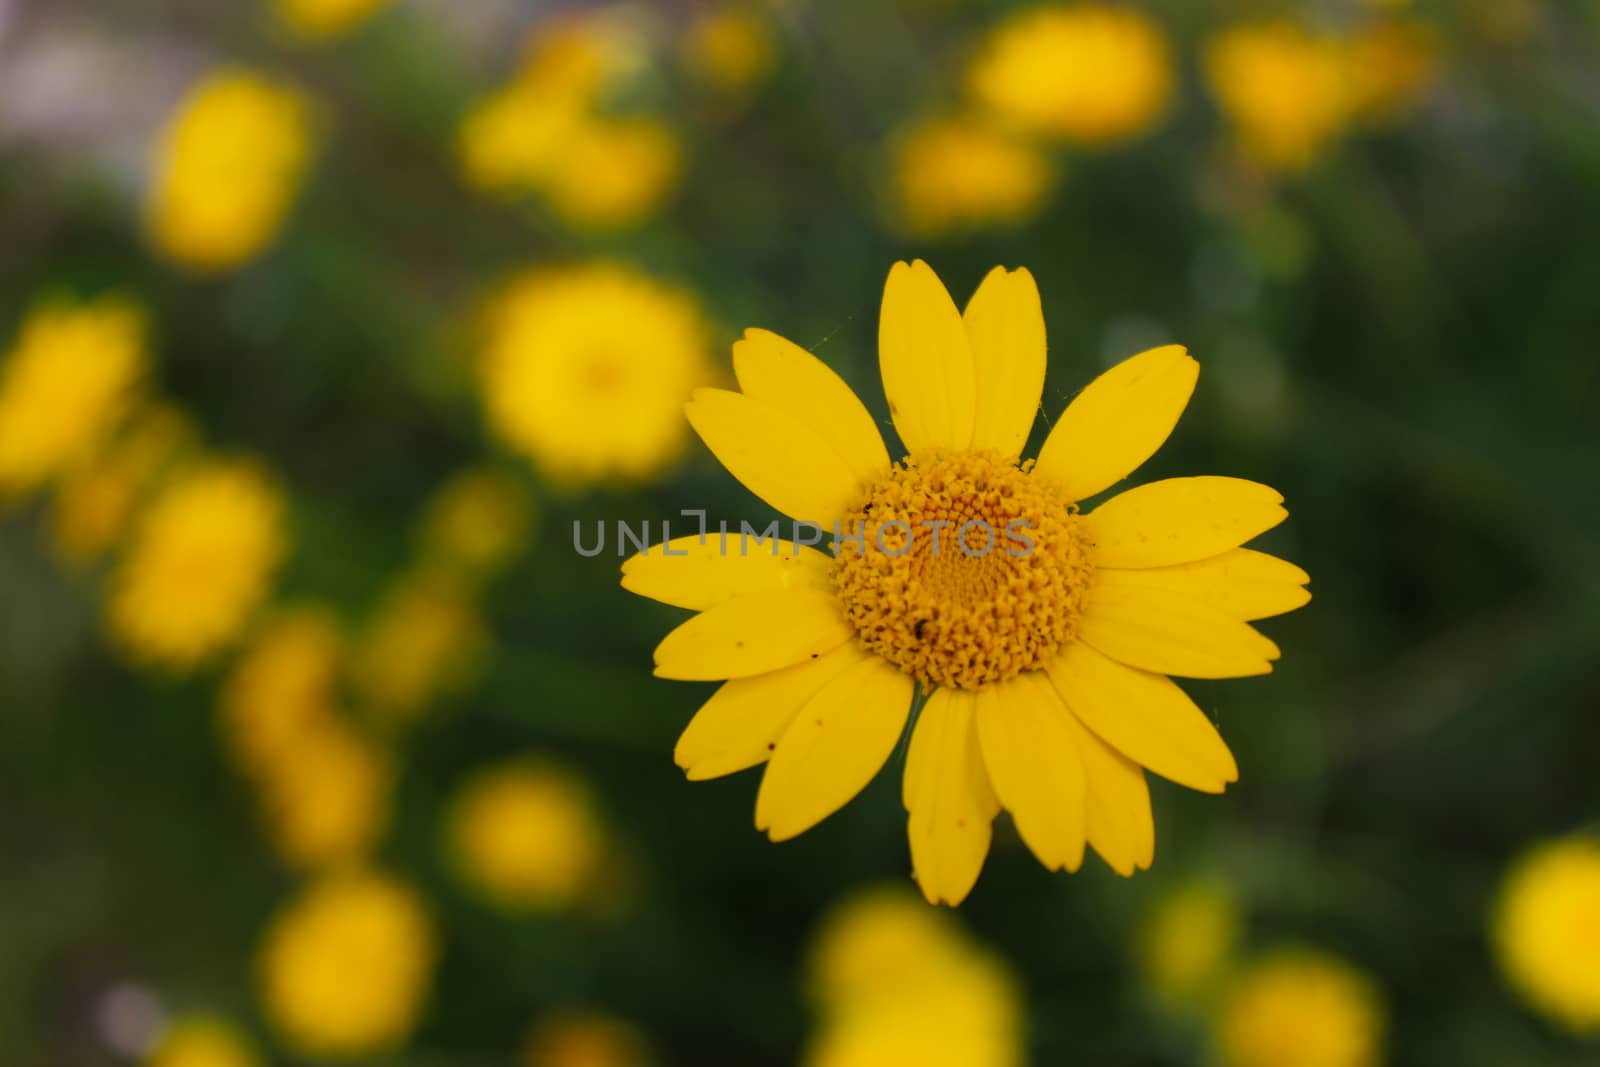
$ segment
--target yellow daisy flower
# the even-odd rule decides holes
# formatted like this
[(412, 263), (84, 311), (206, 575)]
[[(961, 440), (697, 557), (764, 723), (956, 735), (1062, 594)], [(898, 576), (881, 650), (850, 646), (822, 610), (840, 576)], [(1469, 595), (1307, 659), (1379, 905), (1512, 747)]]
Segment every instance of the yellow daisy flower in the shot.
[(51, 303), (38, 308), (26, 317), (14, 346), (0, 358), (0, 498), (30, 492), (94, 452), (123, 417), (138, 392), (147, 362), (145, 317), (139, 308), (117, 297), (82, 303)]
[(114, 577), (107, 607), (109, 626), (122, 645), (139, 658), (175, 670), (189, 669), (227, 645), (239, 634), (270, 590), (271, 578), (285, 550), (284, 503), (280, 490), (252, 463), (215, 460), (188, 473), (164, 489), (137, 523), (128, 553)]
[(1508, 877), (1491, 923), (1494, 945), (1502, 971), (1518, 993), (1534, 1009), (1579, 1034), (1600, 1035), (1600, 903), (1600, 838), (1577, 835), (1540, 844), (1519, 860)]
[(1035, 461), (1017, 462), (1040, 402), (1047, 355), (1039, 291), (1027, 270), (994, 269), (962, 312), (925, 262), (891, 270), (880, 310), (880, 364), (894, 424), (910, 455), (894, 466), (869, 411), (832, 370), (793, 343), (754, 329), (733, 347), (740, 392), (698, 389), (687, 409), (690, 423), (726, 468), (765, 502), (812, 530), (834, 531), (834, 555), (791, 541), (749, 542), (691, 535), (636, 555), (623, 566), (625, 588), (699, 613), (668, 635), (654, 652), (657, 676), (724, 683), (679, 739), (675, 759), (696, 780), (766, 763), (754, 820), (776, 842), (799, 835), (835, 811), (866, 786), (899, 743), (919, 688), (923, 696), (903, 775), (913, 865), (927, 900), (957, 903), (971, 890), (989, 849), (991, 821), (1003, 806), (1038, 859), (1050, 869), (1078, 869), (1086, 843), (1123, 875), (1151, 864), (1154, 832), (1144, 768), (1199, 791), (1220, 792), (1238, 776), (1233, 756), (1209, 719), (1169, 676), (1220, 678), (1268, 673), (1279, 649), (1248, 624), (1305, 604), (1307, 575), (1292, 564), (1239, 546), (1285, 519), (1281, 495), (1264, 485), (1227, 477), (1176, 478), (1138, 486), (1081, 515), (1077, 505), (1120, 482), (1163, 444), (1191, 395), (1199, 365), (1178, 345), (1129, 358), (1090, 384), (1063, 413)]
[(1367, 975), (1338, 958), (1312, 949), (1281, 950), (1250, 965), (1231, 982), (1214, 1022), (1217, 1051), (1224, 1067), (1375, 1067), (1380, 1063), (1386, 1016), (1378, 989)]
[(977, 51), (967, 79), (976, 101), (1023, 129), (1078, 143), (1107, 146), (1133, 139), (1151, 130), (1164, 115), (1173, 91), (1174, 73), (1169, 44), (1158, 23), (1131, 8), (1091, 2), (1042, 5), (1022, 10), (1001, 23)]
[(261, 1060), (252, 1044), (238, 1028), (220, 1019), (201, 1016), (182, 1020), (167, 1028), (143, 1063), (145, 1067), (259, 1067)]
[(1023, 222), (1037, 215), (1054, 179), (1052, 163), (1041, 151), (980, 119), (968, 117), (940, 117), (919, 122), (902, 131), (890, 146), (889, 163), (893, 221), (908, 232), (922, 237), (938, 237), (950, 232)]
[(1342, 47), (1335, 38), (1314, 34), (1293, 22), (1272, 21), (1234, 26), (1214, 36), (1205, 47), (1204, 68), (1213, 95), (1231, 123), (1238, 146), (1245, 156), (1269, 169), (1290, 172), (1306, 169), (1331, 142), (1343, 133), (1350, 117), (1351, 93)]
[(433, 924), (422, 899), (409, 885), (377, 873), (356, 871), (328, 875), (312, 884), (274, 918), (264, 936), (257, 962), (263, 1012), (295, 1051), (318, 1059), (350, 1058), (383, 1052), (403, 1042), (414, 1026), (428, 993), (437, 949)]
[(1138, 933), (1137, 959), (1142, 978), (1155, 995), (1171, 1007), (1193, 1007), (1211, 995), (1237, 941), (1240, 924), (1239, 906), (1232, 895), (1216, 884), (1192, 883), (1176, 887), (1162, 896), (1144, 918)]

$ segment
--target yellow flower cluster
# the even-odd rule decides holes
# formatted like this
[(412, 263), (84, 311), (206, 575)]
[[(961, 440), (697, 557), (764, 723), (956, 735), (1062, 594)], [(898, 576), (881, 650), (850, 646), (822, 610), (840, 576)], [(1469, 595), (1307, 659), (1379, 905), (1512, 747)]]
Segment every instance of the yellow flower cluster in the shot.
[(387, 4), (389, 0), (277, 0), (276, 11), (279, 21), (292, 32), (306, 39), (318, 40), (337, 37), (351, 32), (369, 19)]
[(224, 736), (237, 768), (256, 786), (261, 815), (269, 840), (285, 863), (295, 868), (316, 868), (358, 860), (368, 855), (386, 826), (390, 778), (389, 757), (346, 720), (339, 707), (344, 640), (332, 613), (314, 606), (284, 610), (261, 629), (231, 670), (222, 690), (219, 708)]
[(1600, 837), (1576, 835), (1539, 844), (1518, 860), (1506, 880), (1492, 923), (1492, 935), (1501, 969), (1518, 994), (1536, 1011), (1577, 1034), (1600, 1035)]
[(387, 875), (369, 871), (347, 871), (328, 875), (314, 883), (273, 918), (260, 947), (258, 973), (264, 1012), (295, 1050), (309, 1057), (342, 1058), (373, 1055), (400, 1045), (413, 1028), (428, 994), (436, 952), (434, 926), (421, 898), (410, 886)]
[(651, 115), (613, 115), (601, 108), (605, 98), (619, 89), (642, 64), (647, 51), (636, 28), (621, 9), (577, 14), (547, 21), (535, 32), (525, 64), (514, 79), (475, 106), (463, 120), (457, 139), (463, 173), (472, 185), (487, 192), (510, 195), (538, 194), (568, 225), (581, 230), (623, 230), (647, 221), (675, 185), (682, 165), (678, 137), (664, 121)]
[(808, 1067), (882, 1067), (889, 1064), (915, 1064), (919, 1067), (1018, 1067), (1023, 1061), (1021, 997), (1013, 977), (998, 958), (970, 941), (948, 916), (927, 908), (915, 895), (882, 888), (852, 896), (825, 920), (813, 950), (810, 973), (823, 1020), (802, 1062)]
[(274, 239), (298, 192), (308, 164), (311, 147), (309, 104), (297, 90), (249, 70), (223, 69), (206, 77), (193, 87), (174, 113), (158, 143), (146, 206), (147, 229), (156, 247), (173, 261), (196, 272), (230, 271), (256, 256)]
[(973, 114), (923, 119), (903, 130), (891, 147), (891, 211), (900, 227), (914, 235), (934, 236), (966, 229), (1021, 224), (1036, 215), (1054, 180), (1054, 166), (1047, 156), (1029, 141), (1009, 133), (996, 124)]
[(449, 850), (462, 877), (494, 905), (506, 910), (563, 911), (594, 889), (607, 853), (606, 833), (586, 786), (570, 773), (540, 759), (525, 758), (479, 771), (458, 793), (451, 807), (448, 825)]
[(1233, 951), (1238, 936), (1240, 921), (1236, 901), (1222, 886), (1203, 882), (1179, 885), (1162, 896), (1148, 912), (1139, 930), (1137, 956), (1141, 976), (1147, 987), (1165, 1004), (1178, 1009), (1202, 1005), (1214, 992)]
[(45, 303), (27, 316), (11, 349), (0, 357), (0, 500), (36, 490), (77, 463), (89, 460), (127, 414), (138, 395), (148, 361), (145, 318), (139, 309), (118, 297), (90, 301)]
[(530, 458), (551, 481), (578, 486), (607, 480), (640, 481), (655, 476), (680, 455), (688, 437), (682, 409), (692, 390), (710, 379), (709, 329), (696, 297), (616, 263), (601, 263), (524, 273), (505, 286), (489, 310), (478, 370), (483, 403), (490, 426), (503, 442)]
[(1383, 121), (1414, 106), (1435, 77), (1434, 47), (1430, 35), (1417, 24), (1387, 18), (1346, 36), (1313, 30), (1297, 23), (1282, 20), (1238, 25), (1216, 35), (1205, 48), (1205, 72), (1215, 99), (1232, 125), (1239, 150), (1258, 165), (1278, 171), (1303, 170), (1356, 121)]

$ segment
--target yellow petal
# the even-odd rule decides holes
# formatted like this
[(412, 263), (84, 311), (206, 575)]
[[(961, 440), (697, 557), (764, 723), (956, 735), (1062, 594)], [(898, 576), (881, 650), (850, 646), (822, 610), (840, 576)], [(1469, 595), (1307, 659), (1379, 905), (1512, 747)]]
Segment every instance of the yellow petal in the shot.
[(831, 590), (795, 588), (748, 593), (715, 605), (681, 624), (667, 635), (655, 649), (655, 674), (666, 679), (711, 681), (757, 675), (818, 658), (849, 640), (852, 633)]
[(1002, 684), (977, 690), (976, 718), (983, 759), (996, 794), (1013, 819), (1021, 837), (1046, 868), (1076, 870), (1081, 864), (1085, 840), (1085, 779), (1082, 763), (1062, 702), (1040, 672), (1026, 672)]
[(653, 546), (627, 560), (622, 566), (622, 587), (636, 594), (679, 607), (700, 611), (745, 593), (796, 588), (830, 588), (831, 556), (815, 549), (775, 538), (764, 539), (708, 531), (705, 536), (691, 535)]
[(914, 870), (921, 890), (930, 904), (959, 905), (974, 886), (990, 847), (992, 821), (1000, 806), (985, 772), (974, 725), (975, 696), (968, 691), (938, 689), (929, 698), (916, 723), (908, 751), (903, 784), (903, 801), (909, 813), (908, 834)]
[(1200, 601), (1235, 618), (1247, 621), (1277, 616), (1296, 609), (1310, 601), (1311, 593), (1302, 586), (1311, 579), (1301, 568), (1281, 559), (1252, 549), (1236, 548), (1205, 560), (1173, 566), (1134, 570), (1100, 569), (1095, 578), (1098, 587), (1169, 591)]
[(686, 408), (691, 425), (725, 468), (738, 480), (769, 505), (795, 519), (815, 523), (826, 531), (847, 511), (860, 485), (853, 471), (815, 430), (768, 404), (732, 391), (698, 388)]
[(1162, 480), (1132, 488), (1108, 500), (1084, 518), (1082, 530), (1094, 546), (1093, 558), (1096, 566), (1111, 568), (1150, 568), (1193, 562), (1223, 553), (1278, 525), (1287, 515), (1280, 493), (1260, 483), (1229, 477), (1203, 476)]
[(787, 840), (805, 831), (843, 806), (866, 786), (892, 752), (901, 735), (909, 712), (913, 689), (912, 678), (875, 656), (865, 656), (826, 684), (793, 716), (769, 762), (757, 797), (756, 828), (767, 831), (773, 841)]
[(864, 405), (842, 378), (818, 358), (784, 338), (765, 330), (751, 329), (733, 347), (734, 371), (744, 394), (787, 413), (825, 439), (861, 483), (881, 476), (889, 466), (889, 457), (877, 426)]
[(692, 719), (677, 743), (674, 758), (690, 780), (704, 780), (729, 774), (766, 762), (791, 718), (821, 687), (866, 655), (851, 644), (844, 644), (818, 659), (770, 673), (725, 682)]
[(1181, 345), (1168, 345), (1133, 356), (1101, 374), (1073, 400), (1047, 438), (1033, 472), (1056, 483), (1069, 500), (1079, 501), (1105, 490), (1133, 472), (1161, 447), (1172, 431), (1192, 395), (1198, 374), (1198, 364)]
[(908, 452), (938, 447), (956, 449), (968, 447), (972, 442), (976, 401), (973, 360), (961, 315), (941, 281), (924, 261), (918, 260), (911, 264), (896, 263), (889, 274), (882, 302), (879, 339), (880, 367), (891, 414), (902, 442)]
[(1049, 677), (1073, 714), (1100, 738), (1138, 764), (1181, 785), (1205, 792), (1220, 792), (1239, 776), (1234, 758), (1208, 718), (1174, 682), (1161, 675), (1143, 672), (1115, 662), (1077, 641), (1046, 669)]
[(1245, 622), (1193, 598), (1155, 588), (1097, 583), (1086, 594), (1078, 627), (1078, 638), (1107, 656), (1142, 670), (1193, 678), (1243, 677), (1271, 672), (1271, 662), (1280, 656), (1276, 645)]
[(1087, 781), (1087, 841), (1114, 871), (1126, 877), (1141, 869), (1148, 869), (1153, 860), (1155, 832), (1149, 789), (1141, 767), (1108, 745), (1079, 721), (1075, 715), (1068, 714), (1083, 762)]
[(1024, 447), (1038, 411), (1046, 371), (1046, 332), (1039, 294), (1034, 277), (1025, 268), (1010, 272), (998, 266), (987, 275), (968, 304), (963, 315), (975, 370), (976, 410), (972, 447), (994, 449), (1014, 459)]

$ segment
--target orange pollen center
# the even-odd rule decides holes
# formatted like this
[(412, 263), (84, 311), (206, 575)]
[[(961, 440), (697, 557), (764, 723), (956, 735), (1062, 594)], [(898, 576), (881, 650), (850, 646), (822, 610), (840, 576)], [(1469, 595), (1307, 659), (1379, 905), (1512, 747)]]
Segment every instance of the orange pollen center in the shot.
[(860, 505), (842, 519), (832, 575), (848, 620), (861, 644), (918, 680), (925, 690), (939, 686), (975, 690), (1045, 666), (1073, 637), (1090, 571), (1086, 546), (1074, 508), (1026, 472), (995, 452), (931, 452), (911, 456), (867, 489)]

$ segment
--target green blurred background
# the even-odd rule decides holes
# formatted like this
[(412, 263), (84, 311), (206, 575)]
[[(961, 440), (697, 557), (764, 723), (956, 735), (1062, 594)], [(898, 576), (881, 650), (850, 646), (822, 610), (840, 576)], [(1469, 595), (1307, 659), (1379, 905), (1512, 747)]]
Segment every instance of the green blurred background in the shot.
[[(926, 257), (961, 301), (994, 264), (1030, 267), (1043, 294), (1052, 355), (1043, 408), (1051, 418), (1105, 365), (1159, 342), (1185, 343), (1203, 364), (1199, 392), (1174, 437), (1141, 476), (1224, 472), (1279, 487), (1292, 516), (1264, 545), (1310, 571), (1313, 603), (1265, 627), (1286, 655), (1266, 679), (1188, 685), (1237, 753), (1242, 780), (1219, 799), (1154, 784), (1158, 851), (1154, 870), (1126, 881), (1092, 860), (1074, 877), (1043, 872), (1002, 819), (985, 875), (955, 921), (1007, 962), (1022, 990), (1028, 1063), (1208, 1064), (1217, 1054), (1194, 1017), (1163, 1009), (1136, 963), (1140, 921), (1164, 891), (1197, 879), (1225, 887), (1243, 916), (1242, 953), (1284, 942), (1319, 946), (1369, 973), (1389, 1014), (1386, 1063), (1586, 1065), (1600, 1053), (1521, 1007), (1496, 969), (1487, 928), (1497, 886), (1524, 848), (1600, 817), (1600, 567), (1600, 360), (1600, 11), (1592, 4), (1494, 3), (1142, 4), (1169, 38), (1177, 85), (1152, 129), (1117, 145), (1043, 144), (1056, 177), (1023, 219), (930, 234), (895, 223), (889, 147), (908, 121), (961, 107), (963, 65), (988, 29), (1021, 6), (1004, 0), (751, 4), (773, 53), (749, 86), (708, 85), (680, 45), (709, 6), (683, 0), (641, 11), (645, 58), (610, 105), (656, 115), (680, 144), (682, 174), (644, 219), (599, 231), (562, 220), (535, 196), (486, 195), (463, 178), (456, 147), (462, 116), (513, 76), (529, 33), (583, 4), (402, 1), (334, 40), (302, 40), (256, 3), (0, 1), (0, 332), (9, 342), (41, 295), (121, 293), (148, 314), (151, 390), (184, 413), (211, 449), (265, 463), (287, 492), (291, 543), (272, 601), (325, 603), (357, 627), (410, 564), (429, 497), (457, 471), (483, 464), (512, 473), (534, 500), (537, 530), (477, 600), (490, 645), (471, 681), (443, 695), (395, 742), (397, 774), (376, 862), (418, 886), (436, 920), (441, 954), (413, 1033), (366, 1062), (412, 1065), (511, 1063), (535, 1019), (576, 1005), (632, 1020), (663, 1064), (798, 1064), (818, 1023), (804, 967), (821, 916), (858, 888), (911, 881), (897, 774), (884, 772), (863, 797), (795, 842), (773, 846), (751, 827), (755, 774), (688, 785), (670, 758), (675, 737), (711, 688), (652, 679), (650, 649), (682, 614), (620, 590), (615, 556), (578, 557), (572, 524), (673, 519), (684, 506), (764, 525), (768, 513), (694, 443), (657, 479), (571, 486), (547, 478), (489, 432), (470, 369), (482, 302), (524, 267), (614, 258), (697, 296), (711, 325), (713, 375), (745, 326), (766, 326), (813, 350), (843, 374), (887, 425), (875, 358), (877, 303), (891, 262)], [(227, 1015), (280, 1063), (312, 1062), (278, 1039), (254, 992), (260, 931), (308, 875), (281, 860), (262, 834), (249, 787), (225, 758), (213, 711), (228, 655), (179, 676), (138, 667), (103, 636), (103, 569), (64, 567), (50, 552), (48, 493), (6, 503), (0, 521), (0, 1062), (24, 1066), (126, 1062), (109, 1003)], [(188, 86), (219, 63), (244, 64), (295, 84), (314, 102), (316, 134), (303, 185), (270, 245), (234, 270), (194, 274), (152, 249), (140, 217), (159, 128)], [(1342, 129), (1299, 168), (1263, 166), (1236, 153), (1199, 58), (1209, 34), (1269, 14), (1331, 32), (1399, 16), (1427, 28), (1432, 74), (1400, 116)], [(508, 915), (484, 906), (454, 873), (439, 843), (451, 796), (477, 770), (525, 752), (549, 756), (588, 782), (620, 866), (616, 906)]]

